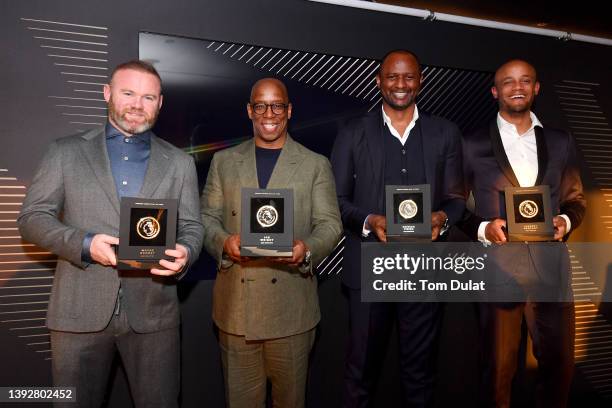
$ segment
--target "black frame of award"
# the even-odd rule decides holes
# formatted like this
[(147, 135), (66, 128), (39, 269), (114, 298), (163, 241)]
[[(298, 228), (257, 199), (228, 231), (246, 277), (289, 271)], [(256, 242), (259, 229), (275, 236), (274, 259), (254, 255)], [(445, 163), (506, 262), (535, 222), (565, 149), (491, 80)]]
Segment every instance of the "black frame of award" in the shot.
[(294, 223), (293, 214), (294, 207), (293, 202), (293, 189), (268, 189), (242, 188), (241, 193), (241, 245), (240, 252), (241, 256), (258, 257), (292, 257), (294, 235), (293, 230)]
[(551, 241), (554, 236), (553, 216), (551, 208), (551, 201), (550, 188), (547, 184), (530, 187), (505, 187), (505, 199), (508, 237), (508, 241)]
[(386, 201), (386, 231), (387, 241), (392, 242), (431, 242), (431, 205), (430, 184), (422, 184), (420, 185), (389, 185), (385, 186)]
[(165, 255), (165, 249), (175, 249), (177, 228), (178, 204), (178, 199), (159, 199), (128, 197), (122, 197), (120, 207), (120, 228), (119, 245), (117, 249), (117, 268), (121, 270), (142, 270), (154, 268), (164, 268), (159, 265), (159, 260), (164, 259), (173, 261), (172, 257)]

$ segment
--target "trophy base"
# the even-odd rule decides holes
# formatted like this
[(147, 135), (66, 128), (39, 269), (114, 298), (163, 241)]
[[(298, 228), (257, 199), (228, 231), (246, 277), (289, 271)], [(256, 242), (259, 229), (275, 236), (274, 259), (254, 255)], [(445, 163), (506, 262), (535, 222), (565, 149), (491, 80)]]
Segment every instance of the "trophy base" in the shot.
[(517, 234), (510, 233), (508, 236), (508, 240), (511, 242), (540, 242), (553, 241), (554, 235), (541, 233), (536, 234), (528, 233), (515, 233)]
[(122, 270), (149, 270), (155, 268), (162, 269), (166, 269), (160, 265), (159, 261), (149, 260), (146, 261), (142, 260), (117, 260), (117, 269)]
[(426, 236), (410, 235), (386, 235), (387, 241), (388, 242), (416, 242), (421, 243), (432, 242), (431, 239), (431, 235)]
[(260, 257), (293, 257), (292, 247), (268, 248), (264, 248), (253, 246), (241, 246), (240, 253), (241, 256)]

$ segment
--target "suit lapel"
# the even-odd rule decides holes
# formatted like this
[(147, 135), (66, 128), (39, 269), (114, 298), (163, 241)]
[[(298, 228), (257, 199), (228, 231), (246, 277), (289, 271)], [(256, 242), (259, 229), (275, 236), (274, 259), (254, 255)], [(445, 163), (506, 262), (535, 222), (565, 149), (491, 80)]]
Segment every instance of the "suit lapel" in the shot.
[(498, 163), (500, 168), (508, 180), (516, 187), (520, 187), (518, 180), (510, 164), (504, 149), (503, 145), (497, 124), (495, 120), (493, 120), (490, 125), (489, 131), (491, 139), (491, 142), (493, 153)]
[(87, 133), (82, 136), (87, 141), (81, 145), (81, 149), (93, 172), (100, 186), (117, 212), (119, 214), (119, 201), (114, 180), (111, 172), (106, 143), (104, 127)]
[(279, 156), (270, 178), (267, 188), (286, 188), (290, 186), (290, 183), (296, 171), (304, 158), (302, 154), (298, 151), (298, 147), (295, 141), (287, 134), (287, 139)]
[(546, 172), (548, 161), (547, 146), (544, 134), (543, 128), (537, 125), (534, 129), (535, 131), (537, 148), (538, 168), (538, 172), (536, 181), (534, 185), (540, 185)]
[(153, 197), (154, 194), (157, 188), (161, 183), (165, 176), (169, 175), (170, 159), (165, 148), (159, 141), (156, 136), (152, 135), (151, 138), (151, 150), (148, 165), (143, 184), (139, 193), (139, 197)]
[(257, 172), (255, 154), (255, 144), (253, 138), (243, 145), (243, 150), (237, 154), (236, 160), (236, 164), (240, 180), (240, 186), (245, 187), (258, 188)]

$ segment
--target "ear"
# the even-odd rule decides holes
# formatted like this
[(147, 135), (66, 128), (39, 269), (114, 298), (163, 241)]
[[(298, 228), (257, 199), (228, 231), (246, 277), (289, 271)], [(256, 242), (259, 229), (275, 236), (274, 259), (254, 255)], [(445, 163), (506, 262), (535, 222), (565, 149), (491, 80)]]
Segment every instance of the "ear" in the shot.
[(494, 86), (492, 87), (491, 88), (491, 92), (493, 96), (494, 99), (498, 99), (498, 97), (499, 97), (497, 88)]
[(378, 73), (375, 77), (377, 87), (380, 89), (380, 85), (381, 79)]
[(253, 117), (253, 113), (250, 103), (247, 103), (246, 108), (247, 106), (247, 114), (250, 120), (251, 119), (252, 121)]
[(291, 118), (292, 110), (292, 104), (290, 103), (288, 103), (287, 112), (287, 119), (290, 119)]
[(534, 91), (535, 95), (538, 95), (539, 93), (540, 88), (540, 84), (537, 80), (534, 87)]
[(158, 110), (161, 109), (163, 102), (163, 95), (161, 94), (160, 93), (159, 100)]
[(108, 84), (104, 84), (103, 88), (103, 92), (104, 98), (107, 103), (110, 101), (111, 93), (110, 85)]

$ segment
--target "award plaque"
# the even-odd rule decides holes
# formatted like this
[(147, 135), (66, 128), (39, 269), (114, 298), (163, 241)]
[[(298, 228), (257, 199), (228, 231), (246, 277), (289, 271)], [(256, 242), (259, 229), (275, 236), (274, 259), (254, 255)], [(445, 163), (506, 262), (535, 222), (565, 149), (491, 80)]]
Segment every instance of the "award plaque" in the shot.
[(507, 187), (505, 190), (505, 201), (506, 205), (508, 237), (509, 241), (548, 241), (553, 239), (554, 231), (550, 198), (550, 188), (546, 184), (532, 187)]
[(119, 245), (117, 251), (117, 268), (123, 270), (160, 268), (159, 260), (163, 259), (172, 260), (172, 257), (165, 255), (165, 249), (175, 249), (177, 218), (177, 199), (149, 199), (129, 197), (121, 197)]
[(387, 239), (389, 242), (406, 241), (431, 241), (431, 208), (430, 187), (427, 183), (423, 185), (411, 185), (407, 186), (391, 185), (386, 185), (386, 209)]
[(241, 194), (241, 255), (257, 257), (292, 257), (293, 239), (293, 191), (289, 189), (266, 189), (242, 188)]

